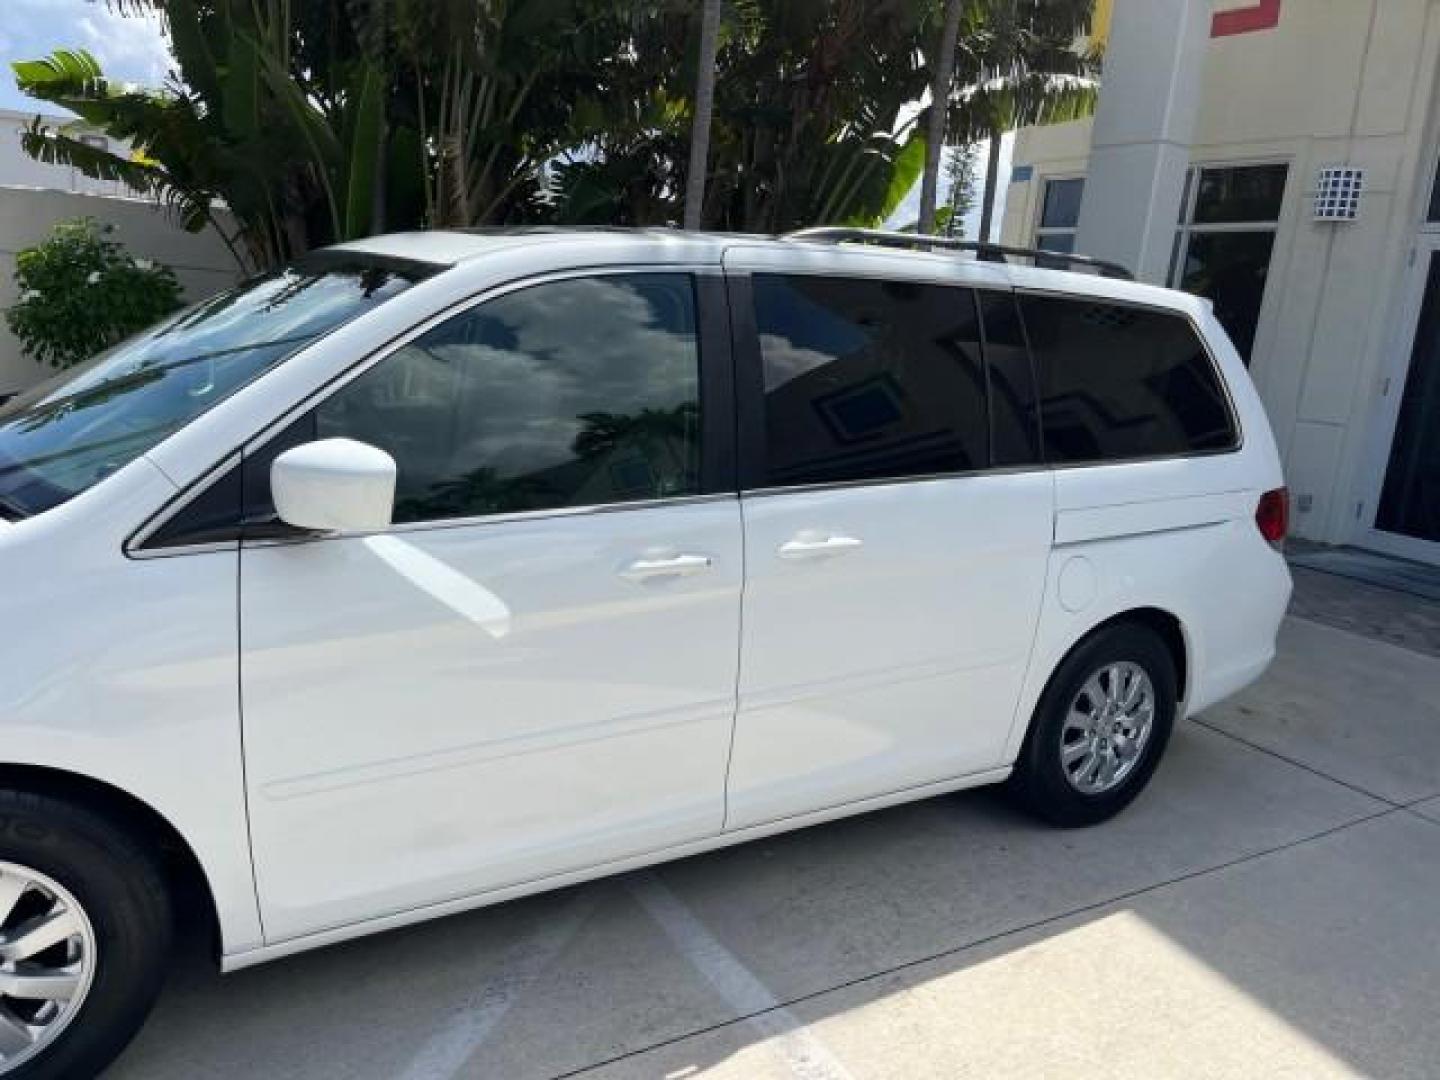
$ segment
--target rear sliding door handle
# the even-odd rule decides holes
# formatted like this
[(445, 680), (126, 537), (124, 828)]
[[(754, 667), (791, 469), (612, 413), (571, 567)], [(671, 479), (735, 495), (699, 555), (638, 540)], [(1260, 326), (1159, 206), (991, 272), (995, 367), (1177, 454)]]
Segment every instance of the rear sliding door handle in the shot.
[(777, 551), (780, 558), (790, 560), (814, 559), (832, 557), (855, 551), (863, 547), (863, 541), (855, 537), (843, 536), (829, 536), (815, 539), (797, 537), (782, 544)]
[(710, 569), (713, 561), (709, 556), (696, 554), (682, 554), (671, 557), (637, 559), (624, 567), (619, 573), (622, 578), (636, 582), (665, 577), (679, 577), (692, 575)]

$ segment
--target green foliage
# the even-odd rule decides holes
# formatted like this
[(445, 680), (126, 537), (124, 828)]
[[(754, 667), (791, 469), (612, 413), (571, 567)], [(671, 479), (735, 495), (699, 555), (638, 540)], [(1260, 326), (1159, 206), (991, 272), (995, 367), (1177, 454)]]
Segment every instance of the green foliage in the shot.
[[(24, 137), (30, 154), (125, 183), (167, 202), (190, 229), (235, 222), (226, 238), (250, 266), (264, 267), (337, 240), (400, 228), (543, 223), (672, 224), (679, 221), (688, 172), (702, 4), (690, 0), (108, 0), (123, 13), (160, 13), (169, 30), (175, 77), (159, 91), (113, 86), (90, 55), (72, 49), (12, 65), (23, 92), (72, 111), (140, 152), (132, 160), (97, 150), (38, 120)], [(812, 224), (878, 222), (897, 204), (924, 167), (924, 141), (913, 109), (929, 83), (926, 54), (935, 36), (936, 0), (725, 0), (721, 11), (702, 223), (705, 227), (771, 232)], [(1001, 127), (1062, 116), (1093, 105), (1092, 67), (1064, 34), (1087, 20), (1092, 0), (968, 0), (948, 118), (949, 138), (968, 142)]]
[(944, 166), (945, 174), (949, 187), (946, 203), (937, 209), (935, 233), (964, 238), (964, 218), (975, 208), (978, 152), (976, 144), (967, 143), (951, 149)]
[(180, 287), (171, 269), (131, 257), (109, 234), (114, 230), (87, 217), (57, 224), (44, 242), (18, 252), (14, 277), (21, 299), (5, 312), (6, 323), (30, 357), (60, 368), (71, 366), (147, 327), (180, 307)]

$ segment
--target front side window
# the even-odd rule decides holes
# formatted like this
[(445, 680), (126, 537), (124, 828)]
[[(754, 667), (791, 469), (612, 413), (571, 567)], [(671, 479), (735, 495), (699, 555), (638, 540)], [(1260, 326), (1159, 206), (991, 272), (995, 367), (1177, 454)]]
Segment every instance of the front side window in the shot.
[(348, 437), (385, 449), (398, 463), (395, 521), (400, 523), (686, 496), (700, 493), (699, 358), (693, 281), (683, 274), (617, 274), (563, 280), (529, 286), (490, 300), (427, 331), (334, 393), (312, 412), (311, 438)]
[(1036, 368), (1046, 460), (1053, 464), (1114, 461), (1218, 451), (1235, 447), (1238, 437), (1228, 400), (1204, 346), (1188, 320), (1176, 313), (1113, 304), (1098, 300), (1021, 294), (1019, 301)]
[(1288, 171), (1285, 163), (1226, 167), (1195, 167), (1188, 173), (1169, 284), (1213, 300), (1216, 316), (1248, 365), (1253, 349)]
[(83, 491), (146, 452), (247, 383), (320, 336), (403, 291), (432, 268), (403, 267), (318, 256), (201, 303), (11, 401), (0, 412), (0, 515), (15, 519), (48, 510)]
[(938, 475), (987, 467), (988, 461), (985, 379), (975, 298), (970, 289), (905, 281), (755, 274), (752, 283), (763, 370), (767, 484), (785, 486)]

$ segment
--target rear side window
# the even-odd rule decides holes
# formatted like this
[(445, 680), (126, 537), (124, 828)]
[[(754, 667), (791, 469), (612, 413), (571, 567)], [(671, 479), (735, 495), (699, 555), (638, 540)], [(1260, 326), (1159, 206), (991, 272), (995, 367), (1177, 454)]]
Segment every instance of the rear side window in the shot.
[(1179, 314), (1097, 301), (1021, 294), (1018, 299), (1036, 368), (1046, 460), (1053, 464), (1124, 460), (1231, 450), (1237, 443), (1237, 432), (1227, 397), (1205, 348), (1188, 320)]
[(966, 288), (885, 280), (755, 274), (752, 283), (763, 370), (767, 485), (787, 486), (937, 475), (983, 468), (988, 464), (985, 380), (975, 295)]

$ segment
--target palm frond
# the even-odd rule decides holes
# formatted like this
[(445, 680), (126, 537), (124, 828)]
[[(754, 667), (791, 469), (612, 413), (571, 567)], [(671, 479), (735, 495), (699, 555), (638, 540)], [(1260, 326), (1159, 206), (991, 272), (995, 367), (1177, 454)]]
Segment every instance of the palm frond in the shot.
[(121, 156), (85, 142), (66, 132), (64, 128), (49, 125), (38, 115), (21, 134), (21, 149), (33, 159), (44, 163), (72, 167), (91, 179), (124, 184), (138, 194), (153, 195), (166, 185), (163, 171), (150, 164)]

